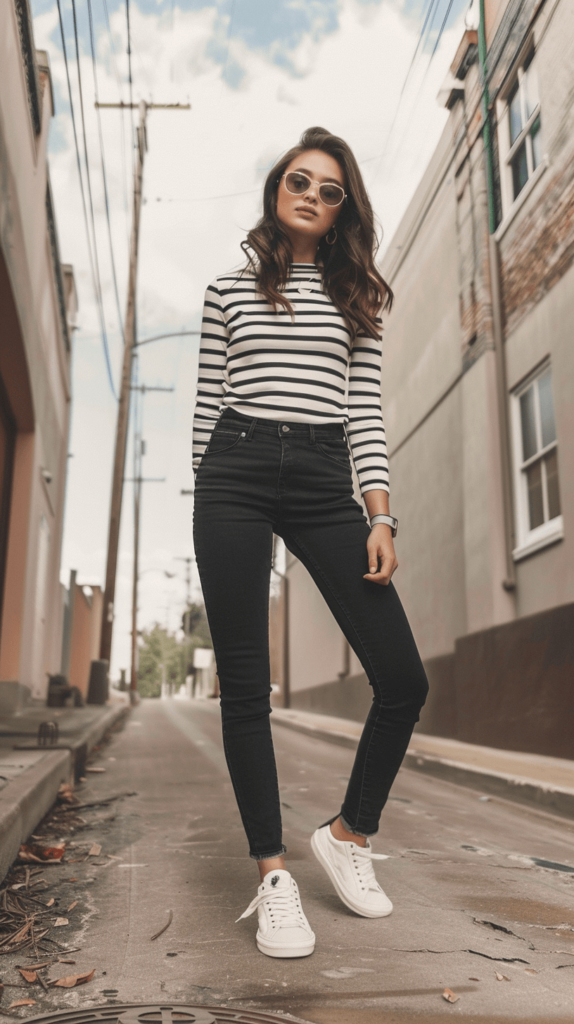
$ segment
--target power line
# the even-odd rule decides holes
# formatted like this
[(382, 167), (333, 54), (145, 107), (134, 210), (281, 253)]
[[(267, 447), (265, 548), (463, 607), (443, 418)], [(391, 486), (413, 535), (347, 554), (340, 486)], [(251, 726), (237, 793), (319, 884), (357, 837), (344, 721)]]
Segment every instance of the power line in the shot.
[[(405, 76), (402, 84), (399, 96), (389, 130), (386, 137), (383, 150), (376, 159), (383, 160), (388, 150), (389, 142), (393, 132), (408, 82), (412, 73), (421, 45), (424, 39), (429, 18), (434, 9), (429, 32), (432, 28), (432, 24), (436, 10), (440, 0), (429, 0), (427, 8), (414, 50)], [(378, 175), (380, 168), (380, 162), (375, 169), (373, 176), (373, 182)]]
[[(92, 232), (94, 260), (95, 274), (97, 286), (97, 292), (101, 318), (102, 328), (105, 338), (105, 346), (109, 356), (107, 337), (105, 325), (105, 319), (97, 243), (89, 162), (83, 96), (77, 23), (75, 0), (72, 0), (72, 6), (75, 46), (82, 129), (84, 155), (86, 174), (86, 179), (89, 203)], [(117, 397), (113, 387), (114, 397)]]
[(114, 384), (106, 331), (97, 289), (92, 248), (88, 223), (87, 210), (78, 140), (67, 53), (60, 0), (57, 0), (58, 13), (65, 67), (70, 108), (79, 180), (83, 211), (84, 223), (90, 263), (92, 281), (98, 310), (107, 371), (110, 385), (115, 398), (117, 398)]
[(99, 101), (99, 96), (97, 71), (94, 42), (93, 24), (91, 0), (87, 0), (91, 52), (95, 94), (99, 144), (106, 216), (112, 274), (115, 296), (119, 328), (123, 339), (123, 323), (120, 305), (111, 227), (104, 148), (100, 109), (98, 105)]
[(133, 109), (133, 85), (132, 74), (131, 51), (130, 7), (129, 0), (126, 0), (126, 17), (127, 39), (128, 75), (130, 114), (131, 138), (132, 178), (134, 178), (135, 174), (134, 134)]
[[(122, 188), (127, 228), (127, 240), (129, 249), (129, 227), (128, 223), (129, 211), (127, 180), (127, 171), (125, 155), (125, 131), (124, 110), (122, 106), (120, 113), (121, 154), (122, 162)], [(102, 0), (110, 48), (111, 59), (118, 88), (118, 92), (121, 100), (123, 101), (123, 94), (122, 83), (118, 68), (107, 3), (107, 0)]]

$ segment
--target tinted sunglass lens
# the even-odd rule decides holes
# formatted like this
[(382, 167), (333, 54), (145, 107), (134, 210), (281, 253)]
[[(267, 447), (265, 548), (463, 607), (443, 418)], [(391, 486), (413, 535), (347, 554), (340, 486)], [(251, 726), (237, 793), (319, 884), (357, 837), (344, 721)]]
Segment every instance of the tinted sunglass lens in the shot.
[(320, 185), (320, 197), (325, 205), (330, 206), (335, 206), (340, 205), (344, 197), (344, 192), (341, 187), (330, 183)]
[(308, 190), (311, 183), (309, 178), (305, 175), (295, 172), (291, 172), (286, 175), (285, 181), (288, 191), (297, 195), (303, 194)]

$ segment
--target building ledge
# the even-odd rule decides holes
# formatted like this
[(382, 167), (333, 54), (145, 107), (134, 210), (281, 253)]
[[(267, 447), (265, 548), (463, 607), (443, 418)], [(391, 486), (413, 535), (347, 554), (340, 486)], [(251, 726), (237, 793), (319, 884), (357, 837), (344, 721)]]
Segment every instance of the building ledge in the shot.
[(531, 532), (526, 540), (513, 551), (512, 556), (515, 563), (547, 547), (556, 543), (564, 538), (563, 516), (559, 516), (554, 519), (544, 524)]

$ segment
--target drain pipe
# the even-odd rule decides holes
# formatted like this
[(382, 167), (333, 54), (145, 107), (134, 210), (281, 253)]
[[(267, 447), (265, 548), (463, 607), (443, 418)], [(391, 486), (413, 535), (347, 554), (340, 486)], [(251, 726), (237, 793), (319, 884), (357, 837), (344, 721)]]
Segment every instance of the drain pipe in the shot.
[(479, 14), (478, 45), (482, 92), (483, 137), (486, 165), (489, 231), (489, 264), (492, 310), (498, 410), (505, 546), (506, 576), (502, 583), (503, 589), (512, 593), (516, 588), (516, 575), (513, 557), (515, 538), (512, 478), (512, 462), (505, 349), (501, 294), (500, 254), (495, 234), (496, 228), (496, 215), (494, 191), (494, 160), (487, 67), (487, 53), (485, 23), (485, 0), (479, 0)]

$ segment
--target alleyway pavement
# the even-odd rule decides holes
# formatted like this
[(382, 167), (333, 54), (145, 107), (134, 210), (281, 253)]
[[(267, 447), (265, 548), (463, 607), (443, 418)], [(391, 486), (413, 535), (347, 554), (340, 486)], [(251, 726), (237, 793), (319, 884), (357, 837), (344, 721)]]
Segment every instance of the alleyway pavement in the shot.
[[(572, 1021), (574, 1014), (574, 823), (408, 770), (401, 771), (373, 847), (391, 858), (376, 865), (377, 875), (396, 907), (389, 919), (365, 920), (352, 915), (339, 901), (308, 847), (312, 831), (339, 808), (354, 751), (280, 727), (274, 728), (290, 867), (299, 885), (307, 915), (318, 938), (315, 954), (303, 960), (272, 960), (255, 949), (256, 917), (234, 924), (256, 892), (257, 870), (249, 859), (222, 752), (219, 713), (215, 701), (143, 701), (93, 763), (106, 771), (91, 775), (78, 794), (87, 803), (106, 794), (138, 792), (108, 806), (82, 812), (90, 827), (72, 841), (98, 843), (102, 851), (77, 864), (70, 846), (64, 863), (45, 872), (58, 915), (78, 900), (57, 937), (69, 950), (76, 947), (74, 973), (97, 970), (92, 982), (77, 989), (34, 990), (35, 1007), (12, 1011), (15, 1016), (109, 1001), (157, 1003), (160, 999), (289, 1013), (312, 1024), (404, 1024), (413, 1020), (439, 1024), (454, 1017), (483, 1024)], [(3, 981), (21, 981), (14, 966), (22, 957), (3, 958)], [(442, 996), (446, 987), (459, 999), (450, 1005)], [(172, 910), (172, 923), (156, 940), (150, 938), (168, 922)]]

